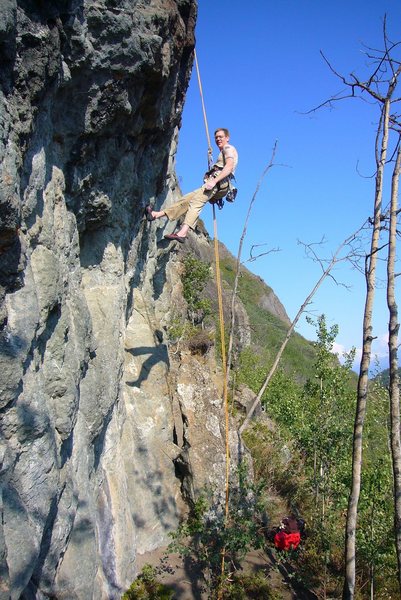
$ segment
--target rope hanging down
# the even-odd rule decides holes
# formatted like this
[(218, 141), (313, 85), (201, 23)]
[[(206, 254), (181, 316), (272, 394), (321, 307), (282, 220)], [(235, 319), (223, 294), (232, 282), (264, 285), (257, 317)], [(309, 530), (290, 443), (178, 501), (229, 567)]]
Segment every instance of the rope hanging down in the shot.
[[(215, 206), (213, 202), (214, 245), (216, 272), (216, 282), (218, 298), (221, 347), (221, 351), (223, 375), (223, 400), (225, 412), (225, 453), (226, 457), (225, 490), (225, 520), (227, 521), (229, 514), (229, 471), (230, 463), (229, 440), (229, 420), (227, 378), (226, 374), (227, 370), (225, 344), (225, 332), (223, 308), (221, 280), (217, 226)], [(202, 107), (208, 146), (208, 167), (210, 170), (213, 160), (213, 152), (211, 146), (207, 119), (200, 74), (196, 52), (194, 49), (195, 62), (197, 74)], [(225, 552), (225, 548), (223, 548), (222, 554), (221, 573), (224, 576)]]
[[(219, 254), (216, 213), (215, 204), (213, 204), (214, 244), (216, 271), (216, 283), (218, 295), (219, 315), (221, 346), (221, 350), (223, 377), (223, 400), (225, 412), (225, 454), (226, 458), (225, 487), (225, 521), (227, 522), (229, 514), (229, 472), (230, 462), (229, 439), (229, 420), (228, 399), (227, 376), (227, 371), (225, 345), (225, 332), (223, 308)], [(224, 575), (225, 549), (223, 547), (222, 555), (221, 574)]]
[(197, 57), (196, 51), (194, 48), (194, 52), (195, 64), (197, 73), (198, 83), (199, 88), (203, 114), (204, 121), (208, 146), (208, 169), (210, 169), (212, 165), (213, 161), (213, 151), (211, 145), (207, 119), (204, 100), (201, 80), (199, 67)]

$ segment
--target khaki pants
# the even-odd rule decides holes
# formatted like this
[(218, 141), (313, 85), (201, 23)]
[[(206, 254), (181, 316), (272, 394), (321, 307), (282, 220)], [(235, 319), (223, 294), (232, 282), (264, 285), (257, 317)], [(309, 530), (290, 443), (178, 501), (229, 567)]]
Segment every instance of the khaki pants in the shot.
[(224, 186), (223, 189), (217, 192), (214, 190), (206, 190), (202, 187), (195, 190), (187, 194), (179, 201), (167, 208), (163, 209), (169, 220), (176, 220), (186, 213), (184, 223), (188, 225), (191, 229), (194, 229), (198, 220), (200, 212), (204, 206), (211, 198), (216, 199), (224, 197), (227, 191), (228, 186)]

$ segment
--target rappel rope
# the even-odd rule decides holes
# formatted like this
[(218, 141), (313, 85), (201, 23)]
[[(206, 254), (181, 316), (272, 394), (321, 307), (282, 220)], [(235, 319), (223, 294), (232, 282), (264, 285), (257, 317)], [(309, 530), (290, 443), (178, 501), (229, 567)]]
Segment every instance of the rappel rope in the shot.
[[(225, 334), (224, 319), (222, 297), (221, 280), (217, 228), (217, 224), (215, 204), (213, 202), (214, 243), (216, 272), (216, 283), (218, 296), (220, 331), (221, 343), (221, 351), (223, 375), (223, 399), (225, 411), (225, 450), (226, 462), (225, 485), (225, 523), (227, 523), (229, 512), (229, 471), (230, 463), (229, 440), (229, 412), (228, 405), (227, 382), (227, 371), (225, 345)], [(225, 546), (222, 551), (221, 572), (222, 577), (224, 576), (225, 560)], [(218, 598), (220, 600), (220, 591)]]
[[(227, 372), (225, 344), (225, 332), (223, 308), (221, 280), (217, 226), (215, 206), (213, 202), (214, 245), (216, 272), (216, 282), (218, 298), (219, 314), (221, 345), (221, 351), (223, 375), (223, 399), (225, 411), (225, 454), (226, 458), (225, 489), (225, 522), (227, 522), (229, 514), (229, 475), (230, 463), (229, 440), (229, 420), (228, 397)], [(207, 119), (204, 101), (200, 74), (196, 51), (194, 49), (194, 55), (202, 106), (203, 114), (208, 145), (208, 166), (210, 170), (213, 160)], [(225, 549), (223, 547), (221, 561), (221, 575), (224, 576), (225, 558)], [(219, 599), (222, 597), (219, 591)]]
[(213, 151), (211, 145), (207, 119), (204, 100), (201, 80), (198, 62), (197, 57), (196, 51), (194, 48), (194, 53), (195, 63), (197, 75), (202, 107), (204, 121), (208, 146), (208, 169), (210, 169), (212, 165), (213, 159)]

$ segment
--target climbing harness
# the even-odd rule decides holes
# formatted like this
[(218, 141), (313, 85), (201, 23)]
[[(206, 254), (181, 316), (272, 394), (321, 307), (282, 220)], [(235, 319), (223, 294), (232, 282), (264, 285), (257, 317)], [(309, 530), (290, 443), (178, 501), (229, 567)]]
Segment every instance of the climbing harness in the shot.
[[(224, 198), (229, 202), (234, 202), (237, 194), (237, 188), (233, 185), (232, 180), (235, 180), (235, 177), (232, 173), (227, 176), (219, 181), (216, 185), (217, 192), (221, 192), (225, 195), (223, 197), (209, 200), (212, 205), (217, 205), (220, 210), (224, 207)], [(223, 169), (226, 163), (225, 158), (224, 150), (222, 151), (223, 163), (223, 168), (215, 164), (205, 173), (204, 178), (204, 182), (211, 177), (217, 177), (218, 175)]]
[[(230, 463), (229, 440), (229, 415), (228, 402), (226, 353), (225, 348), (225, 333), (223, 307), (222, 294), (218, 239), (216, 214), (215, 205), (218, 201), (212, 203), (213, 213), (214, 235), (214, 245), (216, 272), (216, 282), (218, 298), (221, 347), (222, 364), (223, 372), (223, 400), (225, 411), (225, 453), (226, 461), (225, 484), (225, 523), (227, 523), (229, 514), (229, 475)], [(196, 51), (194, 49), (194, 55), (200, 93), (204, 120), (208, 146), (208, 168), (211, 169), (213, 158), (206, 113), (199, 68)], [(225, 549), (223, 547), (221, 561), (221, 575), (224, 576), (225, 562)], [(219, 592), (219, 600), (222, 594)]]

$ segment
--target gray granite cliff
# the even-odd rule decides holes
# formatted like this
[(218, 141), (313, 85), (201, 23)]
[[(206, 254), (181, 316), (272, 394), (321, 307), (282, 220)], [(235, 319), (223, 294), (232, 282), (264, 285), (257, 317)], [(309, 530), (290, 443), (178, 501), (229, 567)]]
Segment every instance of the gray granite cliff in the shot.
[(1, 352), (0, 359), (1, 447), (0, 598), (118, 598), (135, 576), (135, 554), (159, 545), (177, 523), (181, 482), (176, 476), (174, 460), (181, 450), (175, 442), (173, 406), (167, 383), (168, 354), (153, 322), (155, 287), (160, 297), (168, 279), (166, 259), (157, 262), (156, 227), (150, 231), (142, 217), (144, 205), (151, 200), (161, 205), (176, 188), (173, 166), (178, 127), (192, 63), (196, 3), (190, 0), (131, 1), (58, 0), (51, 2), (3, 0), (0, 6), (1, 93), (0, 98), (0, 168)]

